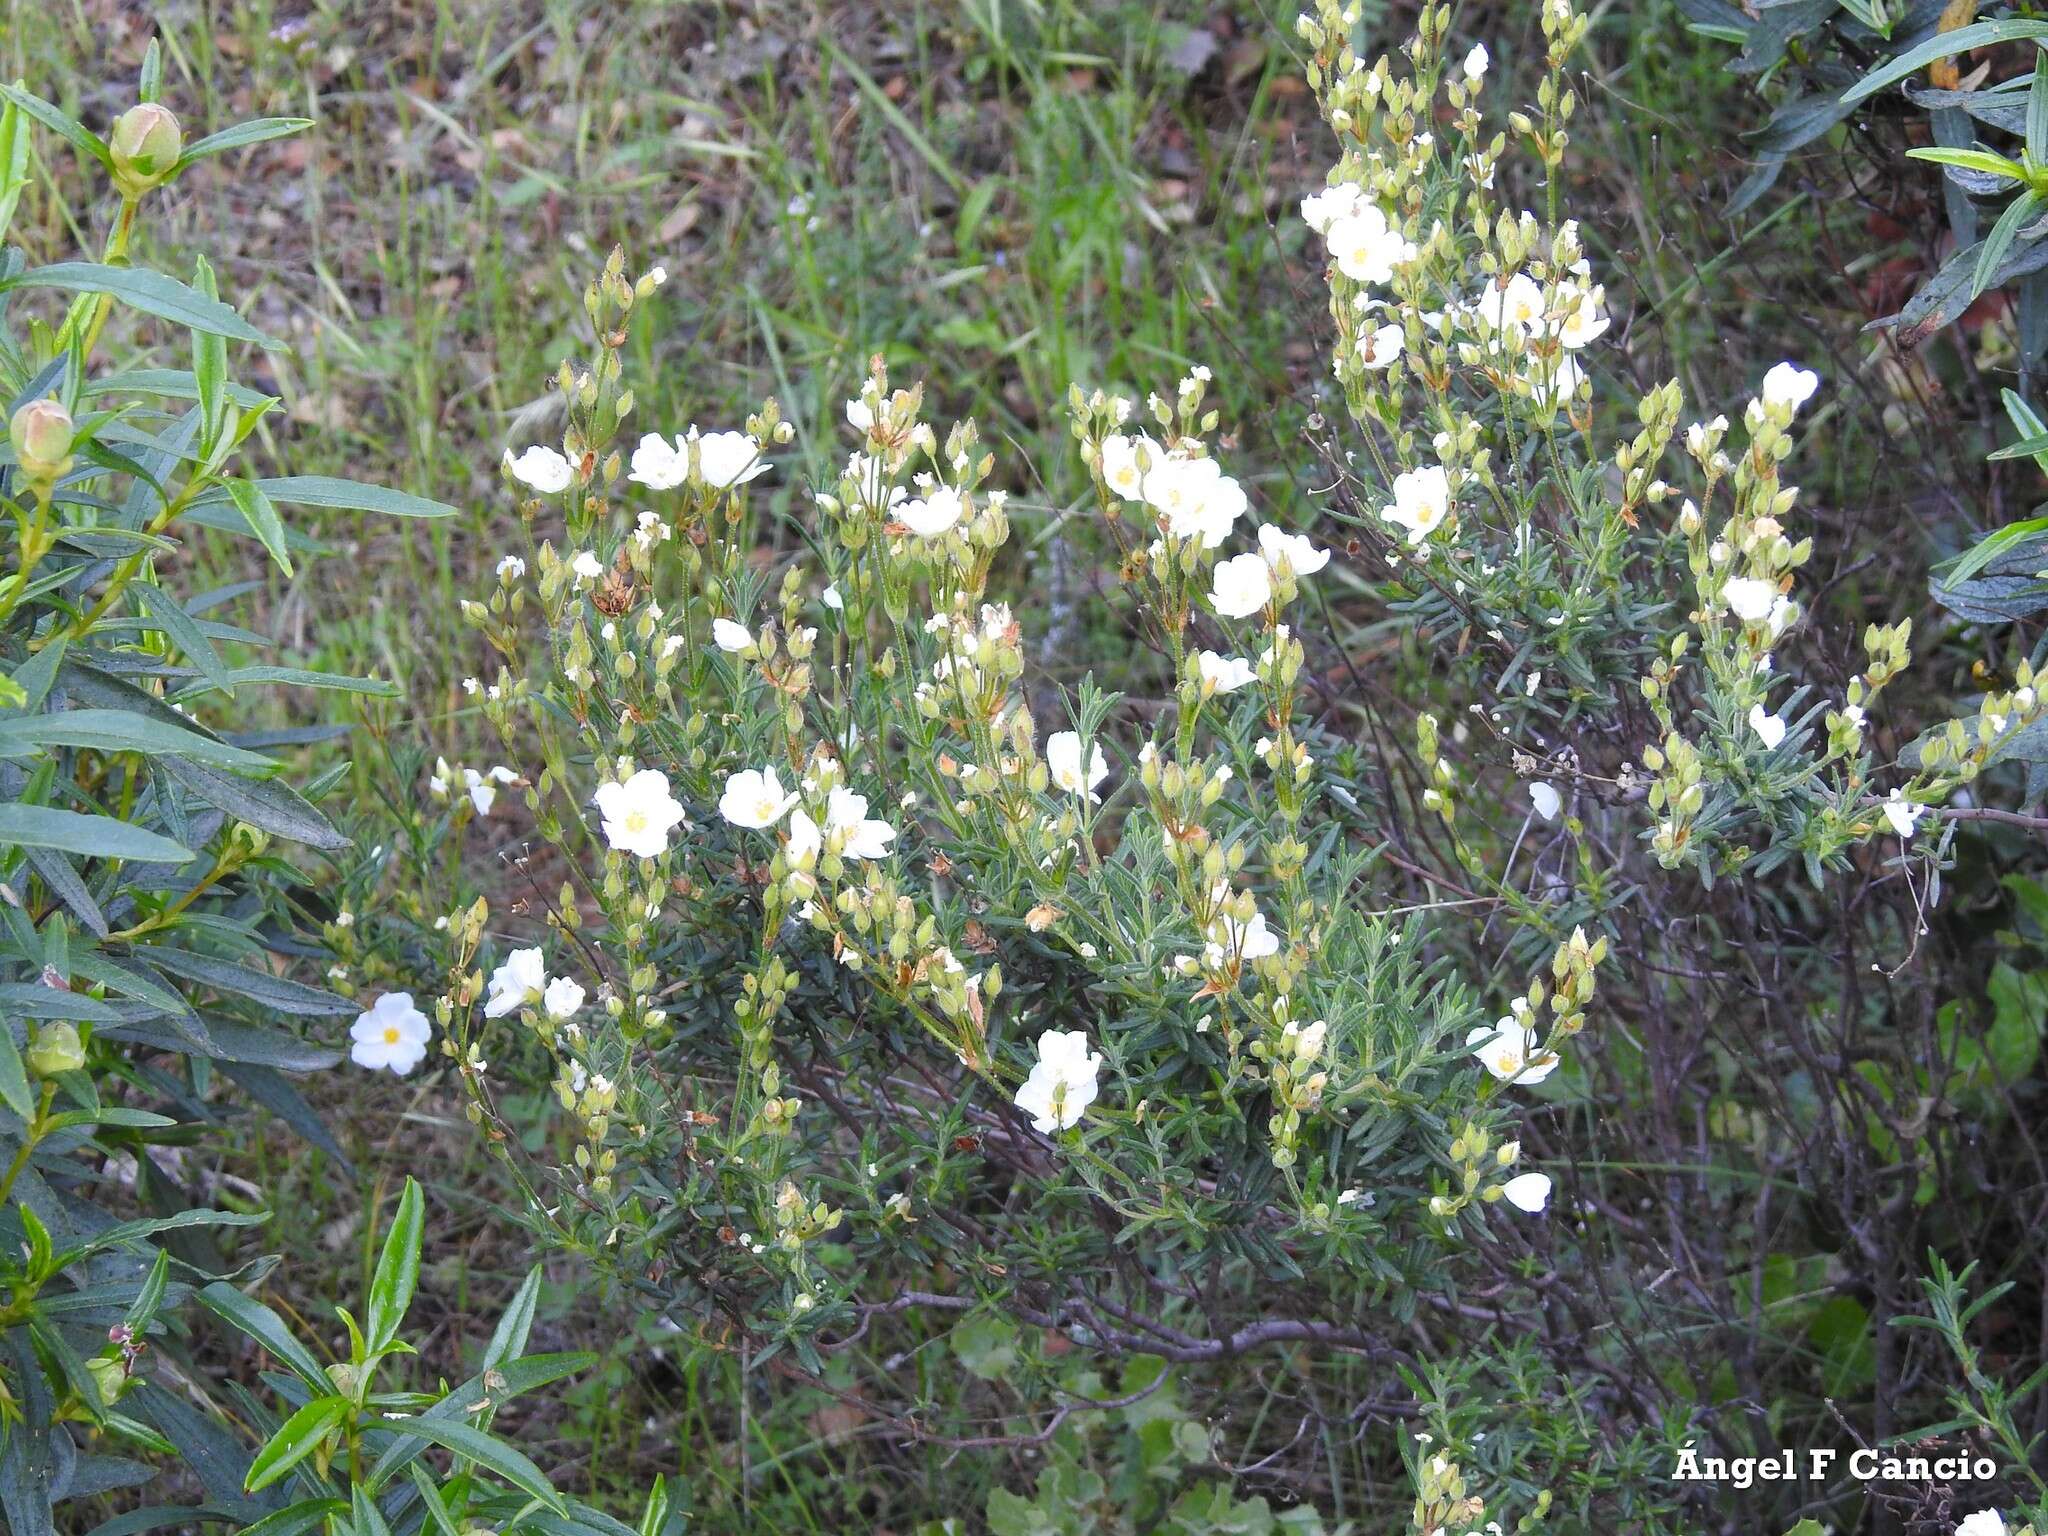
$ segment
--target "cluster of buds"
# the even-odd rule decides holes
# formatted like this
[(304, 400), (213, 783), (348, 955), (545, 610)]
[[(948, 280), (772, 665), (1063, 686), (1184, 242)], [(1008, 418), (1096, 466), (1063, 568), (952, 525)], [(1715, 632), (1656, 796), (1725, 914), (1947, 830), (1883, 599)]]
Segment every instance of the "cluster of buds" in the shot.
[(1446, 1536), (1467, 1530), (1478, 1523), (1485, 1515), (1485, 1501), (1469, 1491), (1459, 1466), (1443, 1453), (1434, 1453), (1427, 1456), (1416, 1469), (1417, 1494), (1411, 1515), (1416, 1536)]
[[(1579, 927), (1556, 949), (1551, 966), (1552, 986), (1549, 999), (1553, 1020), (1547, 1042), (1551, 1048), (1576, 1034), (1585, 1026), (1585, 1012), (1595, 993), (1595, 970), (1607, 957), (1609, 946), (1605, 935), (1589, 942), (1583, 928)], [(1528, 995), (1531, 1008), (1540, 1007), (1545, 992), (1539, 979), (1532, 982)]]
[(1285, 1169), (1296, 1164), (1303, 1125), (1321, 1106), (1328, 1081), (1328, 1028), (1322, 1019), (1303, 1026), (1288, 1017), (1286, 997), (1282, 996), (1273, 1010), (1276, 1027), (1251, 1047), (1254, 1055), (1265, 1060), (1274, 1110), (1268, 1122), (1273, 1167)]

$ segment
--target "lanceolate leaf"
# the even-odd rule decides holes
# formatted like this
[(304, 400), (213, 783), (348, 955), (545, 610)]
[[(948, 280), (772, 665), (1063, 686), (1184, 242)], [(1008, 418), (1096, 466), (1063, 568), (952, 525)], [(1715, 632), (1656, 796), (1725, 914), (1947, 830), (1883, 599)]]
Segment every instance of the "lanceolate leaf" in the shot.
[(408, 1177), (371, 1283), (367, 1323), (367, 1344), (373, 1353), (392, 1343), (414, 1296), (418, 1278), (424, 1205), (418, 1183)]
[(30, 757), (54, 747), (90, 749), (106, 753), (135, 752), (147, 756), (180, 756), (263, 776), (276, 771), (279, 765), (260, 754), (239, 749), (192, 730), (178, 728), (156, 718), (122, 711), (86, 708), (0, 720), (0, 757)]
[(29, 269), (0, 287), (46, 287), (78, 292), (104, 293), (135, 309), (192, 330), (268, 347), (275, 345), (221, 301), (208, 299), (183, 283), (164, 274), (140, 267), (116, 267), (86, 262), (65, 262)]
[(196, 761), (169, 759), (162, 764), (164, 772), (200, 800), (259, 829), (313, 848), (332, 850), (348, 847), (351, 843), (325, 816), (288, 784), (278, 779), (254, 781), (223, 773)]
[(135, 951), (138, 957), (174, 974), (208, 987), (250, 999), (279, 1012), (308, 1017), (331, 1016), (352, 1011), (355, 1005), (344, 997), (225, 960), (163, 945), (151, 945)]
[(244, 1485), (249, 1492), (261, 1491), (318, 1450), (327, 1435), (350, 1410), (350, 1403), (338, 1396), (329, 1395), (313, 1399), (292, 1415), (259, 1451), (249, 1468)]
[(453, 516), (455, 507), (386, 487), (365, 484), (327, 476), (298, 476), (259, 480), (254, 483), (275, 502), (309, 507), (364, 511), (398, 516), (435, 518)]
[(110, 817), (46, 807), (16, 804), (0, 806), (0, 845), (38, 846), (87, 857), (112, 858), (181, 865), (197, 856), (168, 838)]

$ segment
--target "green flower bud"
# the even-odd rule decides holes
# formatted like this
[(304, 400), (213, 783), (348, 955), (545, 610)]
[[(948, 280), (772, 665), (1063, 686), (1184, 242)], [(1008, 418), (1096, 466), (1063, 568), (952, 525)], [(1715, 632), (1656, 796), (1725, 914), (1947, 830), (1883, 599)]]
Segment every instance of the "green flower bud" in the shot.
[(183, 147), (182, 129), (175, 115), (157, 103), (143, 103), (129, 109), (116, 121), (110, 140), (114, 182), (124, 198), (132, 200), (169, 180)]
[(125, 1389), (129, 1379), (125, 1364), (122, 1360), (97, 1357), (86, 1361), (86, 1368), (99, 1395), (102, 1406), (110, 1408), (118, 1401)]
[(63, 405), (53, 399), (39, 399), (22, 406), (10, 420), (9, 434), (15, 457), (23, 475), (32, 483), (47, 486), (68, 471), (73, 461), (71, 451), (74, 433), (73, 419)]
[(77, 1026), (69, 1021), (57, 1020), (43, 1023), (37, 1028), (26, 1056), (27, 1065), (39, 1078), (47, 1078), (61, 1073), (79, 1070), (85, 1064), (85, 1050)]

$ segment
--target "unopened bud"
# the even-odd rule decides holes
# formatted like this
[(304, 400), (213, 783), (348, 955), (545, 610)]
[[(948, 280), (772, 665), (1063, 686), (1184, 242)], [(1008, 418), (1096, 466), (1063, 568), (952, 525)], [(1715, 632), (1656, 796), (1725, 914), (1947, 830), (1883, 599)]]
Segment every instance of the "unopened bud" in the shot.
[(73, 461), (71, 451), (74, 433), (73, 419), (63, 405), (53, 399), (39, 399), (22, 406), (11, 419), (9, 433), (15, 457), (24, 477), (31, 482), (47, 486), (68, 471)]
[(81, 1069), (85, 1062), (85, 1049), (76, 1025), (69, 1021), (57, 1020), (42, 1023), (36, 1031), (26, 1056), (27, 1065), (38, 1078), (45, 1078)]
[(130, 109), (115, 122), (109, 146), (113, 163), (114, 182), (125, 199), (133, 200), (167, 181), (173, 173), (183, 147), (182, 129), (175, 115), (157, 103), (142, 103)]

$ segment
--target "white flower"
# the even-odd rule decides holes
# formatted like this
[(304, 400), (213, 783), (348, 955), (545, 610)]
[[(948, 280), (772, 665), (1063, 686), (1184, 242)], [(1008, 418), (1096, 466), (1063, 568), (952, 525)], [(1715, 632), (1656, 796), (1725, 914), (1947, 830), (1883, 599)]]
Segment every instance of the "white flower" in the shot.
[(1099, 801), (1101, 797), (1093, 792), (1108, 775), (1109, 767), (1099, 744), (1091, 743), (1085, 778), (1082, 763), (1082, 744), (1077, 732), (1063, 731), (1051, 734), (1046, 743), (1046, 761), (1053, 785), (1070, 793), (1087, 796), (1092, 801)]
[(2008, 1527), (2002, 1515), (1995, 1510), (1985, 1509), (1976, 1512), (1966, 1517), (1956, 1526), (1954, 1536), (2007, 1536)]
[(670, 831), (685, 820), (684, 808), (673, 798), (665, 773), (643, 768), (624, 781), (601, 784), (594, 796), (609, 848), (648, 859), (667, 852)]
[(845, 418), (848, 424), (857, 430), (864, 433), (871, 431), (875, 421), (875, 415), (872, 408), (865, 400), (858, 398), (849, 398), (845, 404)]
[(1474, 1047), (1473, 1053), (1496, 1079), (1528, 1085), (1540, 1083), (1556, 1069), (1560, 1058), (1552, 1051), (1536, 1051), (1535, 1031), (1513, 1015), (1502, 1017), (1495, 1026), (1476, 1025), (1468, 1034), (1467, 1044)]
[(1545, 310), (1545, 297), (1542, 287), (1525, 272), (1516, 272), (1503, 284), (1490, 280), (1483, 285), (1476, 304), (1477, 313), (1494, 332), (1516, 331), (1524, 335), (1534, 334), (1541, 326)]
[(1780, 717), (1766, 713), (1761, 703), (1754, 704), (1747, 718), (1748, 724), (1768, 749), (1775, 749), (1784, 738), (1787, 727), (1786, 722)]
[(1556, 332), (1565, 347), (1576, 350), (1585, 346), (1605, 333), (1611, 322), (1604, 308), (1604, 288), (1597, 285), (1580, 294), (1565, 312)]
[(821, 600), (826, 607), (834, 611), (843, 611), (844, 605), (843, 598), (837, 586), (833, 584), (826, 587), (821, 595)]
[(1327, 566), (1330, 557), (1329, 550), (1316, 548), (1306, 536), (1287, 533), (1272, 525), (1261, 525), (1257, 534), (1261, 555), (1277, 574), (1284, 559), (1296, 578), (1315, 574)]
[(557, 494), (567, 488), (573, 477), (572, 465), (558, 451), (537, 445), (525, 449), (516, 458), (507, 450), (504, 459), (505, 466), (517, 480), (543, 495)]
[[(1127, 502), (1145, 501), (1145, 484), (1149, 475), (1167, 462), (1167, 454), (1163, 447), (1148, 436), (1141, 434), (1112, 434), (1104, 438), (1101, 445), (1103, 478), (1110, 488)], [(1141, 450), (1145, 459), (1143, 468), (1138, 462)]]
[(1201, 680), (1219, 694), (1232, 693), (1254, 681), (1257, 675), (1251, 664), (1242, 658), (1226, 657), (1216, 652), (1205, 650), (1198, 654), (1197, 659)]
[(1327, 237), (1333, 224), (1358, 212), (1364, 200), (1364, 189), (1356, 183), (1340, 183), (1326, 188), (1323, 193), (1308, 196), (1302, 201), (1300, 211), (1305, 222), (1319, 234)]
[(682, 484), (687, 477), (689, 461), (676, 442), (657, 434), (644, 434), (632, 455), (628, 478), (633, 482), (657, 491), (672, 489)]
[(1256, 553), (1246, 553), (1221, 562), (1214, 571), (1211, 602), (1218, 613), (1226, 617), (1244, 618), (1263, 609), (1272, 597), (1270, 570), (1263, 556)]
[(543, 956), (540, 947), (512, 950), (504, 963), (495, 969), (489, 980), (484, 1011), (486, 1018), (499, 1018), (515, 1012), (530, 1000), (541, 995), (547, 984)]
[(723, 489), (747, 482), (768, 471), (771, 466), (761, 455), (760, 446), (744, 432), (725, 431), (699, 435), (694, 425), (690, 430), (690, 438), (698, 444), (698, 471), (703, 484), (716, 489)]
[(1039, 1036), (1037, 1061), (1025, 1083), (1016, 1092), (1014, 1104), (1032, 1117), (1034, 1129), (1046, 1134), (1073, 1127), (1097, 1095), (1101, 1053), (1088, 1051), (1088, 1036), (1082, 1031), (1065, 1032), (1048, 1030)]
[[(840, 785), (832, 789), (828, 795), (826, 832), (844, 835), (843, 852), (846, 857), (868, 860), (887, 858), (896, 832), (888, 823), (867, 817), (868, 803), (864, 797)], [(793, 830), (792, 843), (797, 841)]]
[(408, 1074), (424, 1059), (431, 1034), (430, 1022), (415, 1005), (412, 994), (402, 992), (381, 994), (371, 1008), (359, 1014), (350, 1028), (352, 1063), (370, 1070), (388, 1069), (400, 1077)]
[(1359, 362), (1368, 370), (1379, 371), (1392, 365), (1402, 354), (1405, 344), (1405, 333), (1402, 326), (1390, 323), (1360, 334), (1358, 345)]
[(764, 829), (773, 825), (797, 802), (797, 794), (784, 792), (773, 766), (759, 770), (746, 770), (735, 773), (729, 777), (719, 805), (720, 814), (729, 823), (750, 829)]
[(1380, 511), (1383, 519), (1407, 529), (1410, 546), (1420, 547), (1445, 520), (1451, 509), (1451, 496), (1447, 471), (1440, 465), (1429, 465), (1397, 475), (1394, 484), (1394, 503)]
[(755, 645), (755, 638), (745, 626), (727, 618), (716, 618), (712, 624), (712, 633), (715, 642), (721, 650), (730, 653), (744, 652)]
[(527, 568), (524, 559), (516, 555), (506, 555), (497, 563), (496, 574), (502, 579), (516, 580), (524, 576)]
[(1766, 406), (1784, 406), (1795, 412), (1809, 400), (1817, 389), (1819, 381), (1817, 374), (1786, 361), (1775, 365), (1767, 372), (1763, 381), (1761, 397)]
[(1925, 813), (1926, 808), (1907, 799), (1901, 789), (1895, 787), (1882, 805), (1882, 811), (1887, 821), (1899, 837), (1908, 838), (1912, 836), (1917, 823)]
[(1488, 51), (1483, 44), (1475, 44), (1465, 57), (1462, 68), (1466, 81), (1475, 84), (1483, 80), (1490, 62)]
[(549, 1018), (558, 1021), (566, 1020), (580, 1010), (586, 999), (586, 990), (571, 978), (562, 977), (551, 979), (543, 990), (542, 1007)]
[(1760, 623), (1770, 618), (1779, 595), (1776, 584), (1760, 578), (1736, 577), (1723, 584), (1721, 596), (1729, 611), (1746, 623)]
[(953, 529), (960, 521), (965, 509), (959, 493), (951, 487), (939, 485), (925, 498), (904, 501), (894, 509), (894, 515), (908, 527), (912, 533), (924, 538), (936, 538)]
[(512, 770), (501, 765), (491, 768), (486, 775), (465, 767), (461, 770), (466, 791), (478, 815), (488, 814), (495, 800), (498, 785), (516, 783), (518, 775)]
[(1198, 539), (1204, 549), (1214, 549), (1220, 545), (1238, 519), (1248, 508), (1248, 501), (1238, 481), (1224, 475), (1216, 459), (1167, 459), (1156, 464), (1145, 483), (1145, 500), (1167, 517), (1167, 532), (1175, 538)]
[(1555, 820), (1561, 806), (1561, 797), (1556, 788), (1547, 782), (1537, 781), (1530, 785), (1530, 797), (1537, 813), (1545, 822)]
[(1206, 933), (1205, 957), (1213, 968), (1221, 968), (1234, 962), (1247, 963), (1272, 956), (1279, 951), (1280, 937), (1269, 927), (1262, 913), (1255, 911), (1249, 920), (1240, 922), (1226, 913), (1211, 923)]
[(571, 563), (572, 570), (576, 576), (584, 580), (593, 581), (603, 576), (604, 568), (592, 551), (586, 550), (578, 553)]
[(1396, 268), (1414, 259), (1418, 249), (1391, 226), (1383, 210), (1375, 204), (1366, 203), (1331, 223), (1325, 233), (1329, 248), (1341, 274), (1357, 282), (1376, 284), (1390, 283)]
[(1502, 1184), (1502, 1195), (1508, 1202), (1524, 1212), (1539, 1213), (1547, 1206), (1553, 1183), (1548, 1175), (1536, 1172), (1520, 1174)]

